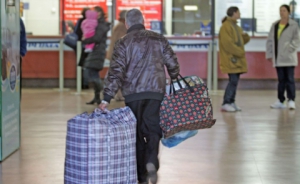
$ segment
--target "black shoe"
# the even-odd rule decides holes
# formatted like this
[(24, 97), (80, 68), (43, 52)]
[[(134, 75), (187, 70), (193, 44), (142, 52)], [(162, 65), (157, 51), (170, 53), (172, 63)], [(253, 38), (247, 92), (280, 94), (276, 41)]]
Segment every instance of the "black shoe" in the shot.
[(92, 101), (85, 103), (88, 105), (94, 105), (96, 103), (98, 106), (101, 102), (100, 98), (99, 100), (93, 99)]
[(84, 85), (83, 84), (82, 89), (89, 89), (89, 86), (88, 85)]

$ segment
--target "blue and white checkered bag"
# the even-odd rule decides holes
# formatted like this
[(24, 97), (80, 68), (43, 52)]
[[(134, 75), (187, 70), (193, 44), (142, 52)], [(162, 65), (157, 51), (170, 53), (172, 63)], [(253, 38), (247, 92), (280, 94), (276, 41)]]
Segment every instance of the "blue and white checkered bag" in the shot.
[(124, 108), (116, 109), (107, 112), (103, 112), (97, 109), (90, 115), (86, 113), (79, 115), (68, 121), (68, 125), (66, 145), (65, 171), (64, 180), (65, 184), (137, 184), (136, 157), (136, 119), (130, 108), (126, 107)]

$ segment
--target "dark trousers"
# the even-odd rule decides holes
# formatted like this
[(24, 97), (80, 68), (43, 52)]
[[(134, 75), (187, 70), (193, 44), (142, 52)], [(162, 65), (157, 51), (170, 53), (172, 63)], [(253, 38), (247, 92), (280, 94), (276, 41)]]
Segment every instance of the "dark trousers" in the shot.
[(226, 89), (224, 97), (223, 105), (226, 104), (231, 104), (235, 102), (236, 90), (237, 90), (238, 82), (240, 78), (240, 74), (238, 73), (236, 74), (228, 74), (229, 76), (229, 82)]
[(94, 99), (96, 100), (100, 100), (100, 93), (103, 89), (103, 83), (101, 79), (100, 78), (99, 74), (99, 70), (90, 69), (86, 69), (85, 73), (83, 74), (88, 78), (88, 82), (89, 82), (93, 83), (94, 87), (94, 96), (95, 94)]
[(137, 119), (137, 141), (136, 145), (137, 163), (138, 178), (139, 182), (146, 182), (147, 176), (146, 163), (153, 163), (158, 171), (159, 167), (159, 162), (158, 157), (160, 140), (162, 136), (162, 131), (159, 124), (160, 120), (159, 114), (161, 103), (161, 101), (157, 100), (141, 100), (127, 103), (126, 102), (126, 106), (130, 107)]
[(82, 68), (82, 85), (84, 86), (88, 86), (89, 84), (89, 78), (88, 75), (89, 77), (88, 70), (89, 69), (84, 68)]
[[(87, 73), (87, 69), (84, 68), (83, 65), (84, 67), (84, 62), (88, 55), (88, 53), (86, 53), (84, 47), (81, 52), (80, 60), (78, 64), (78, 65), (82, 67), (82, 86), (87, 86), (89, 85), (89, 81), (88, 76), (86, 73)], [(77, 57), (77, 50), (75, 50), (75, 53)]]
[(293, 100), (294, 102), (296, 94), (295, 93), (295, 85), (294, 72), (294, 68), (296, 67), (276, 67), (278, 78), (279, 83), (278, 84), (278, 98), (282, 104), (285, 100), (285, 96), (284, 94), (286, 89), (287, 93), (287, 96), (289, 100)]

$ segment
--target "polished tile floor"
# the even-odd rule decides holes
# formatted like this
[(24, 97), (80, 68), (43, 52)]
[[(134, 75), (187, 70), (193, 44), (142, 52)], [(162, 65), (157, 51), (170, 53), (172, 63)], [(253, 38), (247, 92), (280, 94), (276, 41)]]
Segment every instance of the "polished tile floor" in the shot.
[[(160, 154), (161, 167), (159, 171), (160, 179), (159, 184), (300, 184), (300, 103), (298, 103), (299, 109), (295, 111), (270, 109), (269, 105), (276, 100), (276, 93), (272, 91), (239, 91), (237, 98), (238, 104), (244, 109), (240, 113), (221, 113), (219, 109), (222, 99), (222, 90), (211, 94), (215, 110), (214, 112), (217, 119), (216, 125), (211, 129), (199, 131), (198, 135), (171, 149), (161, 146)], [(86, 95), (77, 96), (69, 92), (58, 92), (51, 90), (43, 90), (25, 89), (23, 93), (22, 106), (22, 144), (21, 149), (13, 154), (1, 164), (1, 184), (63, 184), (64, 157), (65, 149), (66, 123), (68, 119), (84, 111), (91, 111), (96, 107), (84, 105), (86, 101), (90, 100), (93, 91), (88, 91)], [(111, 107), (121, 107), (122, 103), (113, 102)]]

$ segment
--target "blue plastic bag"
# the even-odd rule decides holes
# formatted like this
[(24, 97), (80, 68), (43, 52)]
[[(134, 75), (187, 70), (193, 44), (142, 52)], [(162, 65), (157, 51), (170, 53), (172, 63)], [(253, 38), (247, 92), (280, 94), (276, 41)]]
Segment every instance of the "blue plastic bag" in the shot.
[(162, 142), (163, 145), (169, 148), (175, 147), (176, 146), (182, 142), (194, 136), (198, 133), (198, 130), (194, 130), (190, 131), (190, 130), (188, 131), (183, 131), (176, 134), (166, 139), (162, 138), (161, 142)]

